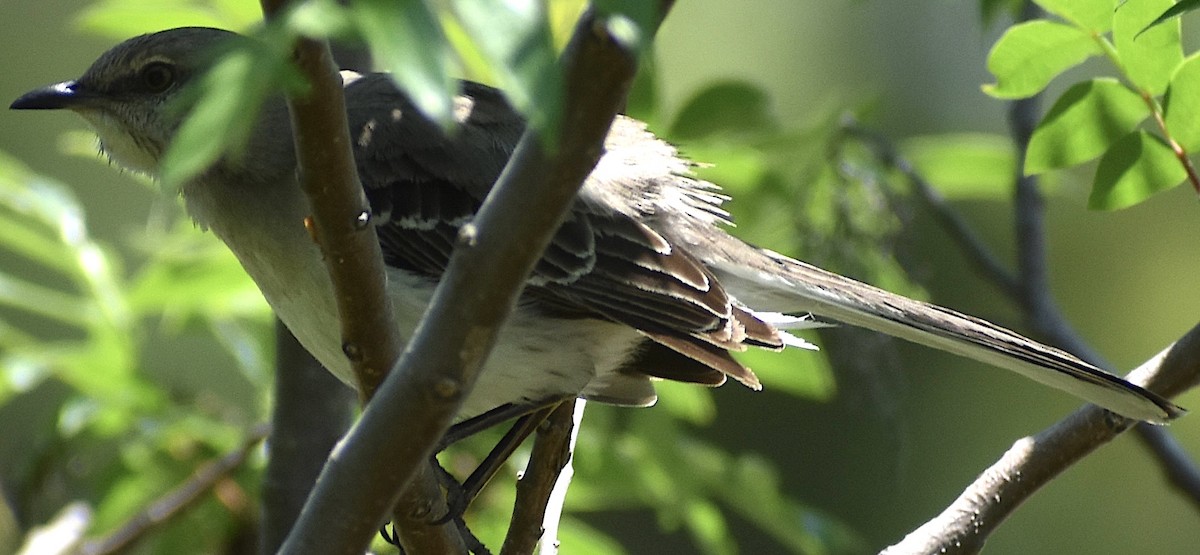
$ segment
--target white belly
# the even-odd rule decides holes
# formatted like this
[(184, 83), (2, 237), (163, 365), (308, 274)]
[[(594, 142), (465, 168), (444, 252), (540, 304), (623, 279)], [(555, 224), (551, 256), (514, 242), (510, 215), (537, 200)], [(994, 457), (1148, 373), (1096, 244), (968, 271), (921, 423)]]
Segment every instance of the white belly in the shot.
[[(532, 403), (552, 397), (579, 395), (622, 404), (645, 405), (653, 402), (655, 394), (648, 378), (616, 372), (643, 337), (635, 330), (618, 324), (590, 319), (563, 319), (550, 321), (518, 309), (502, 330), (494, 348), (455, 421), (462, 420), (507, 403)], [(314, 244), (286, 248), (252, 249), (248, 252), (276, 254), (238, 256), (278, 316), (309, 352), (338, 378), (352, 387), (355, 382), (351, 366), (344, 354), (330, 281)], [(433, 285), (404, 271), (388, 269), (388, 288), (401, 340), (407, 343), (432, 297)], [(285, 261), (277, 254), (307, 252), (308, 263), (298, 263), (292, 255)]]

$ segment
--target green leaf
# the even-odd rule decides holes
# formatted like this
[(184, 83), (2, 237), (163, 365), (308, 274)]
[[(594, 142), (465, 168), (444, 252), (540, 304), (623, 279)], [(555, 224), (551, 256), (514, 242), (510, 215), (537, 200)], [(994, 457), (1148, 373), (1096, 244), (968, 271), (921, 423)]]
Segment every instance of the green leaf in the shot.
[(1142, 98), (1115, 79), (1101, 78), (1075, 84), (1063, 93), (1044, 117), (1032, 135), (1027, 151), (1024, 170), (1027, 175), (1038, 174), (1048, 170), (1073, 166), (1090, 160), (1102, 154), (1119, 139), (1127, 134), (1149, 115), (1149, 110)]
[(781, 494), (779, 473), (766, 460), (753, 456), (741, 456), (724, 461), (721, 479), (717, 483), (717, 496), (743, 518), (748, 520), (795, 553), (856, 553), (869, 551), (863, 539), (847, 526), (833, 517), (808, 508)]
[(0, 274), (0, 305), (20, 310), (64, 323), (85, 327), (89, 320), (88, 312), (91, 307), (88, 301), (60, 290), (25, 280), (16, 279), (6, 274)]
[(225, 154), (237, 155), (247, 140), (261, 105), (268, 95), (294, 75), (287, 63), (288, 40), (277, 33), (271, 41), (241, 40), (221, 46), (227, 49), (225, 55), (188, 92), (173, 109), (186, 110), (191, 101), (190, 112), (163, 158), (159, 172), (160, 186), (171, 192), (184, 182), (203, 171)]
[(919, 173), (940, 192), (950, 198), (996, 198), (1006, 194), (1014, 179), (1015, 154), (1011, 140), (1004, 136), (978, 133), (951, 133), (940, 135), (912, 138), (904, 141), (902, 148), (905, 156)]
[(1162, 13), (1150, 23), (1140, 30), (1135, 37), (1139, 36), (1151, 29), (1167, 21), (1178, 17), (1185, 13), (1195, 10), (1200, 7), (1200, 0), (1182, 0), (1166, 10)]
[(996, 83), (982, 87), (985, 93), (998, 98), (1022, 98), (1031, 96), (1039, 92), (1052, 80), (1062, 72), (1101, 52), (1101, 48), (1090, 34), (1075, 27), (1043, 20), (1038, 20), (1016, 25), (1008, 29), (993, 47), (988, 57), (988, 69), (996, 78)]
[(580, 17), (588, 6), (589, 2), (582, 0), (556, 0), (548, 3), (548, 19), (550, 23), (555, 46), (560, 49), (564, 47), (571, 37)]
[(1111, 29), (1113, 17), (1113, 6), (1111, 0), (1039, 0), (1035, 2), (1048, 12), (1058, 16), (1082, 28), (1099, 34), (1106, 32)]
[(1172, 78), (1164, 104), (1166, 126), (1172, 138), (1190, 152), (1200, 148), (1200, 54), (1194, 54), (1181, 64)]
[(684, 510), (684, 514), (688, 529), (698, 546), (706, 553), (732, 553), (736, 551), (736, 545), (728, 528), (726, 518), (715, 504), (706, 501), (698, 500), (687, 504)]
[(1160, 139), (1143, 131), (1137, 131), (1127, 135), (1116, 142), (1100, 160), (1088, 204), (1089, 208), (1100, 210), (1114, 210), (1131, 206), (1141, 202), (1155, 193), (1173, 187), (1186, 177), (1185, 172), (1169, 146)]
[(690, 141), (714, 137), (735, 138), (739, 135), (760, 134), (778, 129), (778, 118), (773, 112), (770, 96), (758, 86), (744, 81), (725, 81), (710, 85), (693, 95), (679, 112), (668, 133), (673, 140)]
[(452, 122), (452, 101), (456, 85), (449, 72), (452, 58), (452, 51), (435, 14), (423, 0), (359, 0), (350, 4), (350, 10), (377, 63), (390, 73), (392, 78), (425, 116), (446, 126)]
[(551, 143), (557, 139), (549, 134), (556, 133), (563, 108), (563, 83), (549, 22), (542, 2), (510, 2), (502, 0), (461, 0), (454, 4), (455, 13), (482, 55), (489, 60), (498, 80), (497, 85), (504, 90), (515, 107), (527, 116), (530, 125), (541, 131)]
[(1178, 20), (1158, 25), (1144, 33), (1140, 32), (1159, 14), (1173, 5), (1172, 0), (1139, 0), (1121, 5), (1114, 14), (1113, 39), (1122, 68), (1130, 81), (1155, 96), (1164, 92), (1175, 69), (1184, 60), (1180, 39), (1180, 24)]
[(245, 316), (266, 316), (266, 309), (260, 293), (227, 249), (208, 236), (192, 236), (190, 241), (168, 240), (158, 246), (160, 250), (152, 253), (153, 258), (139, 273), (127, 293), (131, 307), (137, 312), (148, 316), (161, 313), (182, 321), (194, 316), (216, 319)]

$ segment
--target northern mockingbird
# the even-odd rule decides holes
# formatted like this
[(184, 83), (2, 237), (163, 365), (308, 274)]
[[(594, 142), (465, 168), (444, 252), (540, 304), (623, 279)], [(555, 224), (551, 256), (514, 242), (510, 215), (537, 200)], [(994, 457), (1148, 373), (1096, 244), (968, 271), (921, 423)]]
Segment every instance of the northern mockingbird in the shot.
[[(737, 240), (723, 230), (729, 219), (718, 186), (690, 177), (691, 165), (634, 119), (617, 117), (606, 140), (606, 153), (582, 188), (572, 210), (528, 280), (517, 309), (508, 322), (459, 415), (459, 421), (500, 406), (573, 395), (621, 405), (647, 405), (655, 401), (652, 376), (717, 386), (730, 376), (754, 389), (761, 387), (754, 374), (729, 354), (748, 348), (812, 347), (783, 330), (813, 325), (808, 314), (866, 328), (1008, 369), (1132, 418), (1164, 423), (1183, 411), (1168, 401), (1065, 353), (976, 318), (884, 291)], [(447, 133), (423, 117), (386, 74), (367, 74), (347, 82), (345, 94), (357, 169), (375, 217), (377, 235), (387, 264), (388, 288), (402, 337), (410, 338), (450, 257), (457, 229), (471, 218), (509, 158), (526, 124), (498, 90), (470, 82), (461, 83), (455, 129)], [(228, 245), (281, 319), (311, 353), (344, 382), (354, 383), (343, 351), (331, 285), (317, 247), (303, 225), (311, 209), (295, 178), (296, 165), (289, 119), (282, 97), (275, 97), (261, 109), (242, 157), (227, 157), (180, 188), (189, 216)], [(103, 151), (120, 166), (152, 176), (184, 115), (167, 107), (182, 88), (204, 71), (209, 48), (236, 35), (214, 28), (180, 28), (133, 38), (104, 53), (80, 78), (33, 91), (13, 102), (12, 109), (70, 109), (94, 126)]]

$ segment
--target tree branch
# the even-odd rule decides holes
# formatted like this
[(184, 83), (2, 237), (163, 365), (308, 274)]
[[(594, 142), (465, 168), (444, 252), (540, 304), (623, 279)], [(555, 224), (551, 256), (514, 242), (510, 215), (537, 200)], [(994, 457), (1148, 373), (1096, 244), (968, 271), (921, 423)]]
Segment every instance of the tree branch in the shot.
[[(884, 550), (884, 554), (930, 553), (953, 554), (978, 552), (990, 534), (1022, 503), (1050, 480), (1098, 447), (1108, 442), (1127, 429), (1131, 422), (1093, 405), (1087, 405), (1051, 427), (1033, 436), (1020, 439), (939, 515), (912, 532), (897, 544)], [(1129, 380), (1168, 397), (1176, 395), (1195, 385), (1200, 377), (1200, 324), (1173, 344), (1127, 376)]]
[[(382, 400), (371, 403), (326, 466), (298, 522), (283, 548), (282, 553), (360, 553), (419, 465), (424, 463), (473, 385), (475, 377), (500, 328), (515, 303), (522, 284), (561, 221), (576, 192), (601, 155), (604, 138), (625, 97), (636, 70), (635, 56), (609, 35), (606, 19), (590, 9), (582, 18), (563, 56), (566, 89), (564, 113), (554, 151), (548, 150), (535, 130), (528, 130), (473, 222), (462, 227), (454, 254), (427, 313), (396, 369), (391, 372), (378, 393)], [(396, 441), (396, 426), (403, 425), (404, 441)], [(662, 18), (672, 2), (660, 0)]]
[(870, 146), (879, 161), (901, 173), (916, 193), (932, 211), (939, 224), (947, 230), (949, 238), (957, 243), (960, 249), (983, 276), (996, 285), (1009, 297), (1016, 299), (1020, 292), (1017, 277), (1000, 260), (967, 222), (908, 160), (900, 155), (891, 141), (878, 133), (860, 126), (852, 120), (842, 126), (847, 136), (864, 141)]
[[(359, 181), (351, 147), (342, 82), (327, 42), (300, 37), (293, 47), (293, 61), (310, 86), (305, 95), (290, 95), (287, 100), (292, 120), (299, 181), (312, 206), (312, 224), (334, 286), (345, 354), (352, 363), (362, 402), (370, 399), (386, 373), (399, 357), (401, 345), (385, 288), (383, 259), (369, 216), (369, 206)], [(289, 0), (262, 0), (263, 13), (268, 20), (280, 17)]]
[(276, 323), (276, 371), (271, 433), (267, 443), (267, 464), (262, 483), (263, 516), (260, 531), (259, 554), (275, 553), (292, 527), (327, 456), (353, 420), (351, 390), (345, 387), (304, 349), (281, 322)]
[(543, 423), (537, 433), (530, 459), (517, 484), (514, 508), (508, 532), (501, 550), (501, 555), (518, 555), (533, 552), (543, 533), (543, 522), (552, 491), (562, 470), (568, 462), (571, 455), (570, 445), (576, 401), (570, 400), (560, 404)]
[(268, 435), (268, 426), (260, 425), (250, 431), (240, 448), (215, 461), (208, 463), (197, 470), (192, 477), (175, 489), (164, 495), (128, 520), (122, 527), (101, 539), (89, 541), (77, 551), (82, 555), (104, 555), (124, 552), (151, 531), (167, 522), (198, 502), (231, 472), (243, 464), (251, 452)]

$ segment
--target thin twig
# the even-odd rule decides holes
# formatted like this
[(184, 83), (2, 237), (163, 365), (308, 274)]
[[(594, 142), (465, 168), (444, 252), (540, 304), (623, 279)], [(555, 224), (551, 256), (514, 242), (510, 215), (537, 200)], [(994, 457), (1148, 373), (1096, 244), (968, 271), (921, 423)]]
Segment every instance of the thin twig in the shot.
[[(606, 19), (589, 10), (581, 20), (563, 56), (566, 89), (564, 110), (555, 150), (550, 153), (534, 129), (527, 130), (501, 176), (472, 223), (463, 226), (457, 246), (427, 312), (396, 369), (390, 372), (379, 392), (380, 399), (368, 405), (361, 418), (327, 464), (297, 524), (281, 551), (285, 553), (359, 554), (420, 463), (425, 463), (474, 383), (476, 375), (534, 263), (560, 223), (577, 190), (600, 157), (605, 136), (631, 84), (636, 68), (635, 56), (610, 35)], [(396, 441), (396, 425), (404, 424), (404, 441)], [(672, 2), (660, 0), (663, 16)]]
[[(986, 470), (943, 512), (906, 536), (902, 541), (883, 551), (889, 555), (916, 553), (962, 554), (978, 552), (992, 532), (1021, 504), (1039, 489), (1063, 471), (1098, 447), (1110, 441), (1129, 427), (1130, 421), (1088, 404), (1065, 419), (1036, 435), (1019, 440), (994, 464)], [(1169, 398), (1195, 385), (1200, 378), (1200, 324), (1173, 344), (1127, 376), (1129, 380)]]
[(968, 223), (959, 212), (954, 209), (940, 192), (905, 158), (898, 154), (892, 142), (878, 133), (859, 126), (854, 122), (849, 122), (842, 128), (847, 135), (867, 142), (882, 163), (900, 172), (931, 210), (938, 221), (948, 232), (949, 238), (957, 243), (962, 251), (982, 275), (1000, 288), (1007, 295), (1014, 298), (1018, 295), (1018, 282), (1013, 272), (1006, 267)]
[(578, 399), (575, 403), (573, 413), (571, 417), (571, 428), (566, 447), (567, 453), (565, 464), (559, 472), (547, 502), (542, 521), (542, 535), (538, 544), (538, 555), (558, 555), (560, 546), (559, 533), (568, 490), (574, 477), (573, 459), (583, 418), (587, 404), (586, 400)]
[(568, 462), (570, 455), (569, 444), (572, 432), (575, 400), (562, 402), (542, 424), (537, 433), (529, 462), (517, 483), (516, 498), (508, 532), (501, 550), (501, 555), (518, 555), (533, 552), (543, 532), (542, 524), (550, 497), (561, 471)]
[(1169, 483), (1185, 496), (1200, 511), (1200, 475), (1193, 460), (1179, 442), (1165, 429), (1140, 423), (1136, 428), (1137, 436), (1154, 455)]
[(252, 429), (238, 449), (199, 468), (189, 479), (136, 514), (117, 530), (103, 538), (87, 542), (77, 553), (81, 555), (102, 555), (124, 552), (156, 528), (168, 522), (203, 499), (205, 495), (232, 472), (243, 464), (253, 450), (268, 435), (269, 427), (264, 424)]

